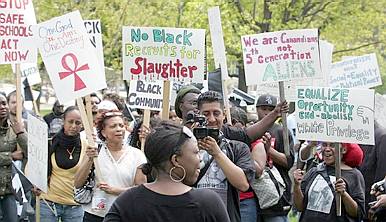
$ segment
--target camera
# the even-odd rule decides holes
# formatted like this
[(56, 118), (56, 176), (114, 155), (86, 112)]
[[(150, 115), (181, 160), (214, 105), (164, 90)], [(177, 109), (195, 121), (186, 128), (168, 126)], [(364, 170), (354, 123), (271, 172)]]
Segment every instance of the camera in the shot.
[(198, 123), (198, 126), (194, 128), (193, 127), (193, 132), (194, 136), (198, 139), (203, 139), (208, 136), (209, 136), (213, 138), (217, 141), (218, 141), (219, 133), (219, 129), (217, 128), (208, 128), (207, 125), (206, 117), (202, 115), (197, 114), (193, 112), (189, 112), (187, 115), (187, 122), (194, 123)]
[(385, 194), (386, 181), (384, 180), (380, 180), (382, 181), (379, 181), (373, 184), (371, 188), (371, 193), (375, 193), (374, 194), (378, 192), (381, 194)]

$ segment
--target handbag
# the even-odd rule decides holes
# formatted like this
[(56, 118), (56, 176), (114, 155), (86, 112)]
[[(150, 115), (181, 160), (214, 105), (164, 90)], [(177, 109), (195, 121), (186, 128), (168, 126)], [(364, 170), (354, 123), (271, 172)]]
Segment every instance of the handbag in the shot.
[(262, 174), (259, 178), (255, 178), (252, 183), (252, 187), (258, 199), (259, 205), (261, 209), (266, 209), (278, 204), (285, 190), (286, 186), (283, 179), (280, 174), (276, 167), (272, 166), (272, 168), (266, 166)]
[(80, 204), (87, 204), (91, 202), (93, 196), (95, 184), (95, 171), (94, 173), (95, 168), (94, 165), (93, 165), (89, 174), (84, 185), (82, 187), (78, 188), (74, 188), (74, 201)]

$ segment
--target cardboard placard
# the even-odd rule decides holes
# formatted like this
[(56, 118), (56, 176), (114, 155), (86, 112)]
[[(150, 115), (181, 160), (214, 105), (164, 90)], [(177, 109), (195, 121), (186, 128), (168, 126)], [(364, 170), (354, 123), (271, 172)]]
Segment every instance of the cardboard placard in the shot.
[(221, 68), (221, 72), (222, 76), (221, 78), (223, 81), (229, 79), (227, 61), (224, 41), (223, 36), (220, 10), (218, 6), (211, 8), (208, 11), (209, 28), (210, 28), (211, 39), (213, 51), (213, 56), (215, 63), (215, 68)]
[(379, 124), (385, 128), (386, 128), (386, 117), (385, 113), (386, 109), (386, 97), (383, 96), (377, 93), (375, 95), (375, 119)]
[(146, 82), (141, 80), (136, 81), (132, 80), (130, 83), (128, 102), (129, 107), (132, 108), (146, 109), (151, 110), (162, 111), (163, 99), (163, 81)]
[(29, 0), (18, 1), (11, 0), (7, 1), (0, 1), (0, 64), (32, 63), (37, 63), (37, 48), (34, 42), (31, 26), (36, 24), (36, 19), (33, 4), (33, 2)]
[[(320, 59), (322, 75), (321, 78), (309, 79), (302, 79), (284, 82), (284, 86), (286, 95), (286, 100), (292, 102), (296, 100), (296, 86), (309, 86), (324, 87), (328, 87), (328, 77), (331, 69), (332, 61), (333, 45), (327, 41), (321, 40), (319, 41), (320, 51)], [(279, 83), (267, 83), (257, 86), (257, 97), (263, 94), (270, 94), (277, 97), (279, 96)]]
[(36, 186), (41, 190), (46, 193), (48, 188), (47, 182), (48, 152), (48, 129), (47, 124), (43, 121), (37, 118), (32, 115), (28, 114), (28, 165), (26, 168), (26, 177)]
[(322, 74), (320, 66), (318, 29), (300, 29), (298, 30), (290, 30), (242, 36), (241, 39), (242, 44), (244, 65), (247, 85), (253, 85), (274, 82), (301, 79), (305, 79), (322, 78)]
[(330, 73), (329, 78), (329, 87), (344, 88), (369, 88), (377, 86), (382, 84), (382, 80), (380, 74), (380, 72), (375, 53), (365, 55), (351, 58), (351, 57), (339, 62), (332, 64)]
[(171, 28), (153, 27), (123, 27), (123, 80), (141, 80), (145, 81), (162, 80), (169, 80), (187, 82), (202, 83), (204, 78), (205, 70), (205, 29), (199, 29)]
[(247, 85), (259, 85), (265, 83), (310, 78), (321, 78), (322, 75), (320, 67), (318, 29), (301, 29), (297, 30), (290, 30), (274, 32), (270, 32), (252, 35), (241, 36), (241, 43), (243, 51), (243, 55), (245, 74)]
[(33, 31), (41, 54), (57, 97), (61, 103), (65, 103), (97, 91), (106, 87), (106, 80), (96, 55), (95, 50), (90, 42), (79, 11), (75, 11), (65, 15), (48, 20), (33, 27)]
[(331, 88), (298, 86), (297, 91), (297, 99), (295, 103), (295, 113), (297, 124), (297, 139), (332, 142), (338, 142), (364, 144), (374, 145), (374, 90), (353, 88), (349, 89), (343, 88)]
[[(27, 77), (28, 81), (28, 85), (30, 86), (34, 85), (39, 84), (41, 83), (41, 79), (37, 63), (21, 63), (20, 65), (21, 77), (21, 81), (24, 85), (24, 87), (26, 86), (24, 83), (24, 82)], [(16, 69), (14, 65), (12, 65), (13, 72), (16, 73)]]
[(99, 19), (97, 20), (84, 20), (84, 25), (86, 29), (89, 36), (90, 41), (92, 45), (96, 50), (96, 54), (103, 73), (103, 76), (105, 76), (104, 54), (103, 51), (102, 34), (101, 23)]

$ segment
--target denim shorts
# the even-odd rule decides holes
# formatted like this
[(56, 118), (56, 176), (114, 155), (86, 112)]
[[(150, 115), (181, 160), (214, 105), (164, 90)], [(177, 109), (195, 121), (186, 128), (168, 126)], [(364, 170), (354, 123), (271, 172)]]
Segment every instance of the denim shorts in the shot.
[(82, 222), (84, 213), (83, 209), (81, 205), (67, 205), (55, 203), (50, 201), (45, 201), (47, 202), (47, 205), (43, 200), (41, 200), (40, 203), (40, 221), (43, 222), (55, 222), (59, 221), (59, 219), (63, 222)]

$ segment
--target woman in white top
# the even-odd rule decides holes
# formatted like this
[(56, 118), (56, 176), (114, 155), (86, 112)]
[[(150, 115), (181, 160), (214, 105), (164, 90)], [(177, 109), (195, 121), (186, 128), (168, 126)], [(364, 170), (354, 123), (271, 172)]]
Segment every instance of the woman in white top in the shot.
[(93, 165), (93, 158), (96, 157), (98, 162), (101, 173), (101, 178), (96, 177), (97, 187), (93, 189), (95, 190), (91, 203), (83, 206), (85, 213), (83, 221), (94, 221), (92, 222), (102, 221), (105, 215), (114, 201), (120, 193), (132, 187), (146, 182), (146, 177), (139, 168), (142, 164), (146, 163), (146, 157), (140, 150), (124, 145), (123, 141), (125, 132), (125, 128), (122, 113), (114, 110), (103, 113), (101, 118), (97, 124), (98, 137), (104, 142), (99, 153), (95, 147), (87, 147), (86, 152), (76, 176), (74, 185), (78, 188), (83, 186)]

